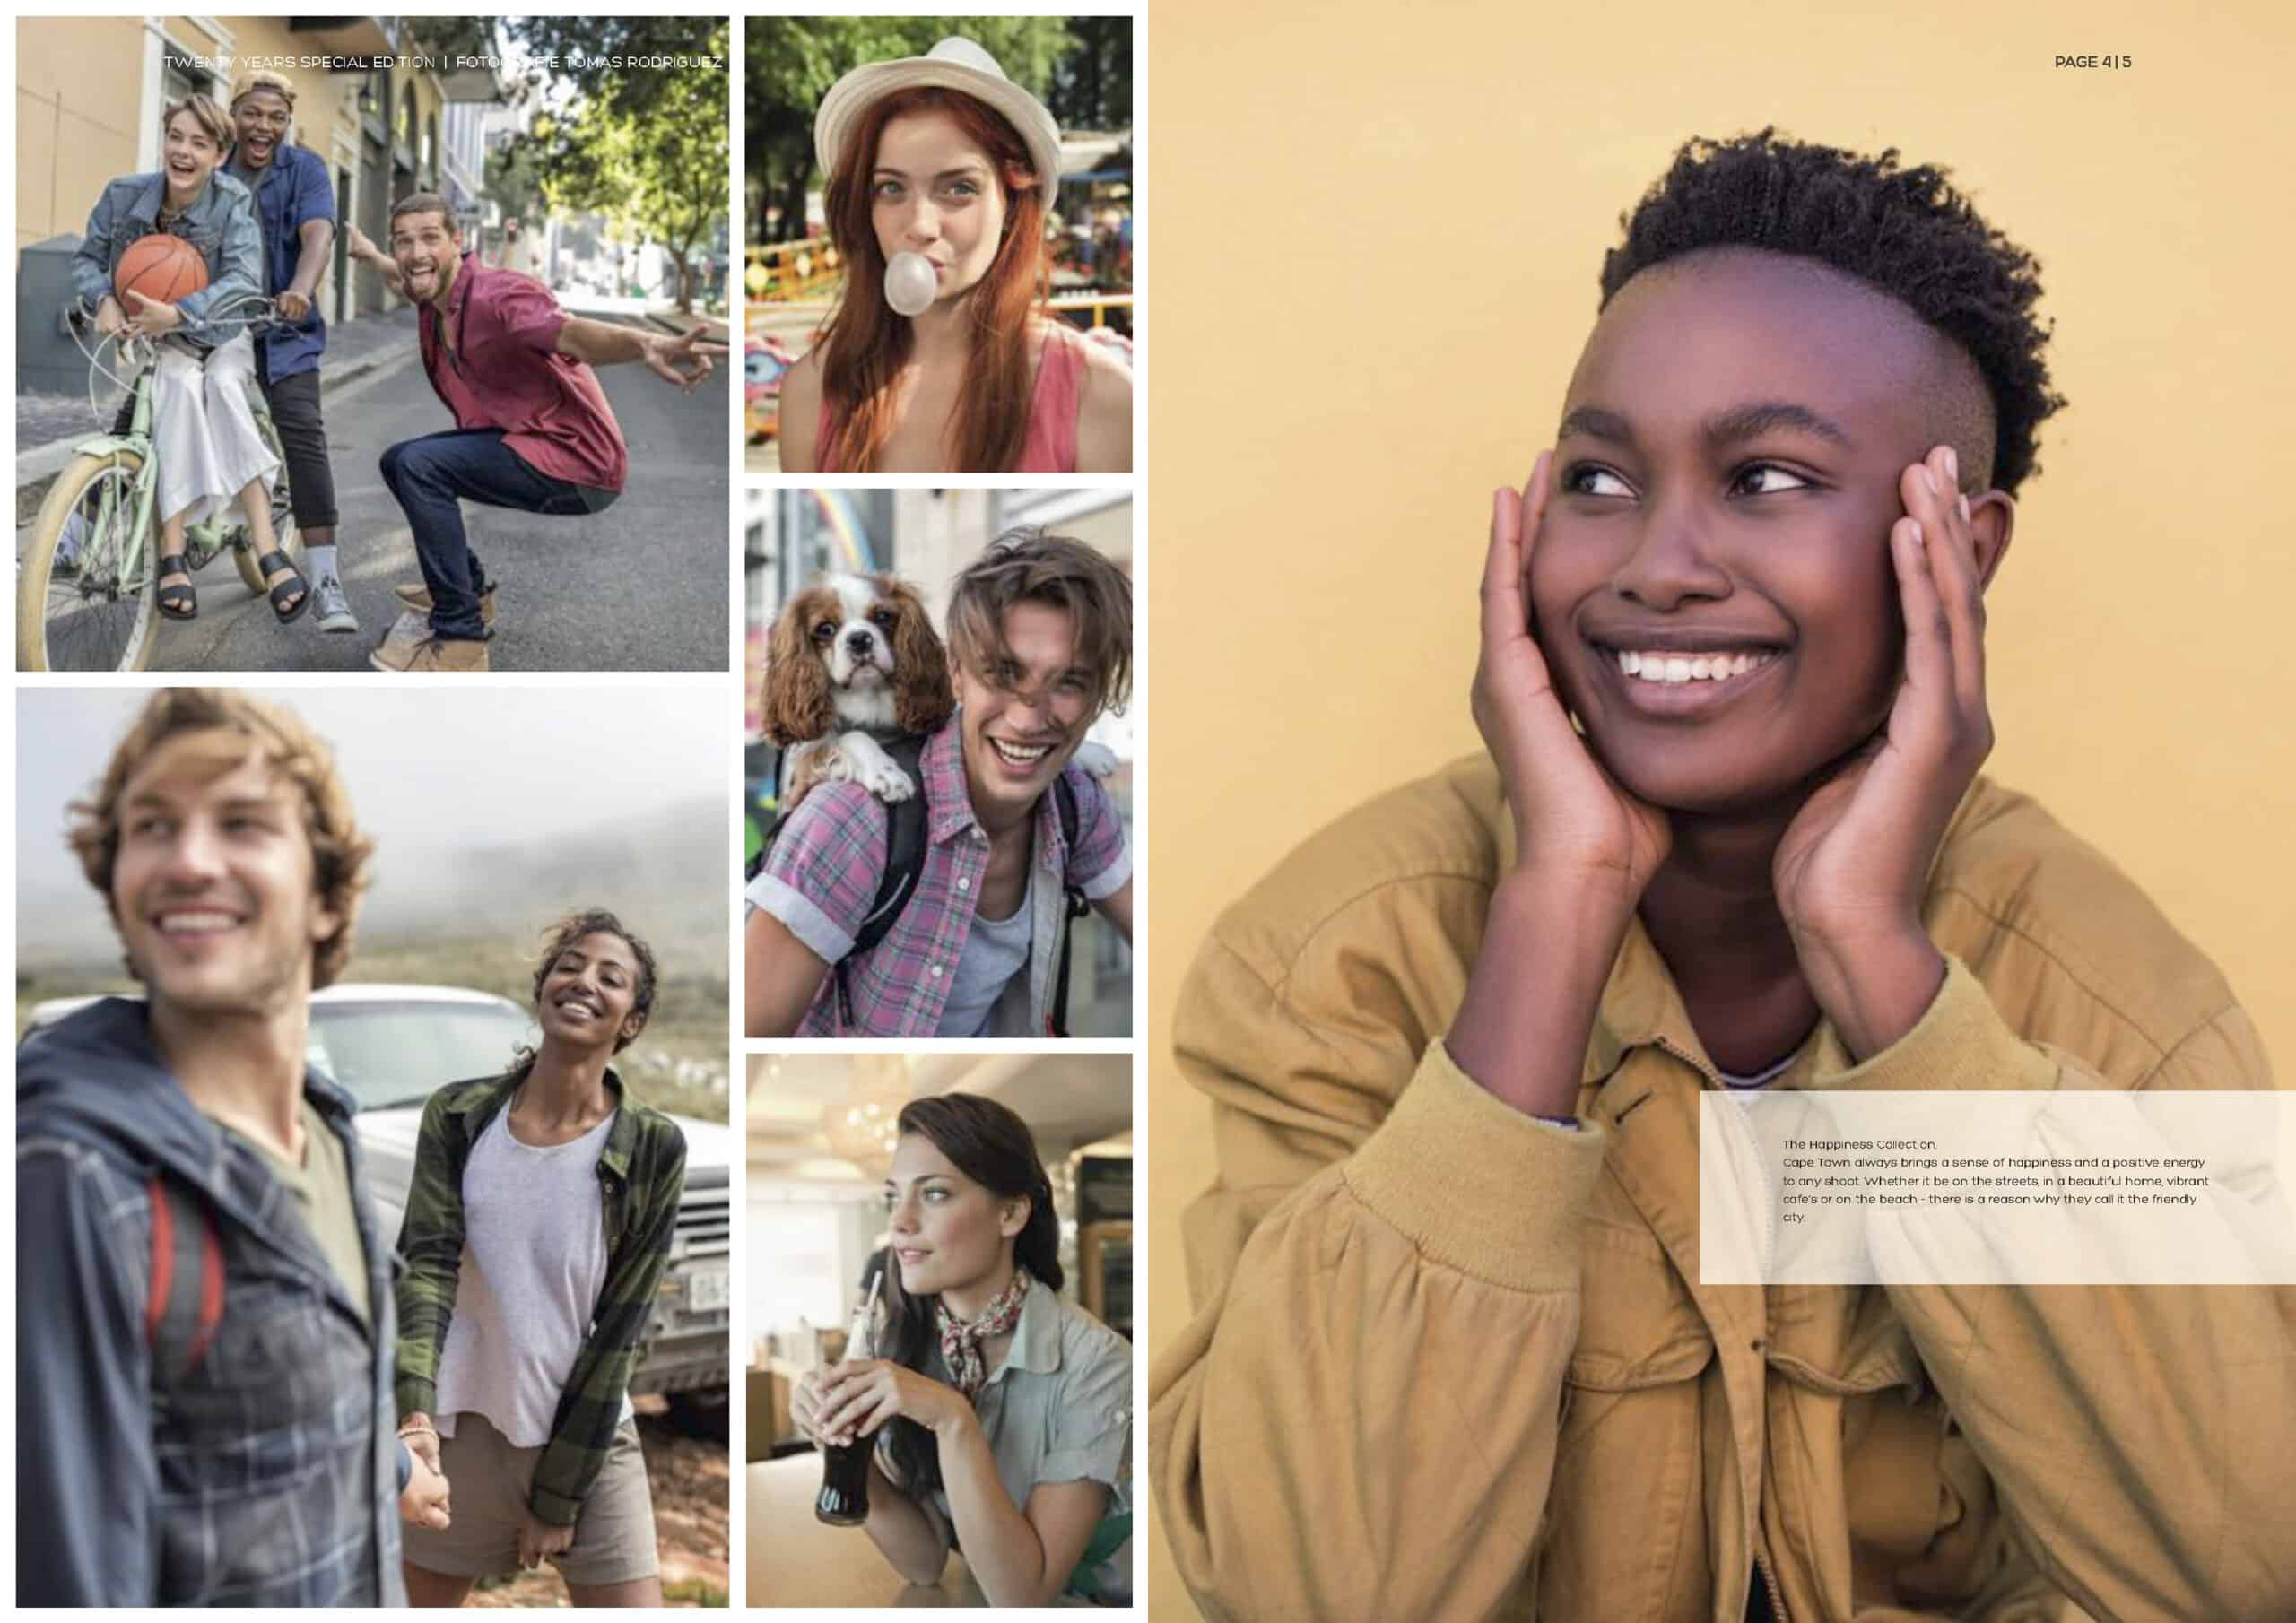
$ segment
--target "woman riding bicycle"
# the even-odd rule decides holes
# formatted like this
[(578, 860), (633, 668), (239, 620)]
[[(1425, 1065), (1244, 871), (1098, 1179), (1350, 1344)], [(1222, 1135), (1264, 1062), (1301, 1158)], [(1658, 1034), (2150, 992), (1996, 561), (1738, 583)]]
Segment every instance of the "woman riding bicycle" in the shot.
[[(1131, 466), (1131, 375), (1124, 360), (1031, 305), (1049, 277), (1044, 242), (1045, 214), (1059, 179), (1059, 132), (1050, 113), (969, 39), (944, 39), (926, 56), (862, 65), (842, 77), (823, 98), (814, 129), (831, 234), (848, 264), (844, 293), (818, 344), (783, 380), (780, 466), (787, 473), (972, 472), (1127, 473)], [(887, 265), (899, 255), (920, 256), (934, 279), (923, 309), (900, 315), (888, 299)]]
[[(185, 528), (238, 500), (242, 506), (274, 612), (282, 624), (296, 619), (308, 604), (307, 582), (276, 544), (270, 491), (281, 463), (260, 432), (250, 395), (255, 351), (239, 308), (262, 294), (261, 236), (252, 195), (240, 182), (217, 170), (232, 135), (229, 117), (212, 99), (196, 93), (168, 107), (163, 114), (164, 166), (158, 173), (123, 177), (109, 183), (96, 203), (72, 267), (75, 290), (105, 337), (139, 336), (155, 342), (157, 357), (151, 384), (161, 539), (157, 608), (170, 619), (189, 620), (197, 611), (185, 554)], [(206, 263), (207, 286), (170, 304), (128, 291), (129, 308), (112, 294), (115, 268), (134, 242), (157, 233), (189, 241)]]

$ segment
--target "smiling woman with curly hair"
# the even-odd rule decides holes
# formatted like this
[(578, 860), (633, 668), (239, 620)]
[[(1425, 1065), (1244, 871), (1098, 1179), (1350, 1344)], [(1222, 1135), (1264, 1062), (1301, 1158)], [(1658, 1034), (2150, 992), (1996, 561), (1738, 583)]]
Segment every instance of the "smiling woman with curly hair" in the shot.
[(539, 1048), (522, 1051), (506, 1074), (443, 1086), (425, 1106), (400, 1246), (408, 1268), (399, 1285), (398, 1401), (401, 1435), (433, 1455), (455, 1493), (450, 1529), (410, 1530), (404, 1545), (407, 1593), (414, 1605), (459, 1605), (478, 1578), (555, 1562), (577, 1606), (657, 1606), (662, 1603), (649, 1488), (627, 1388), (669, 1254), (683, 1183), (684, 1140), (674, 1121), (634, 1099), (608, 1063), (642, 1032), (657, 997), (657, 964), (650, 948), (611, 913), (593, 908), (570, 915), (551, 931), (533, 978)]

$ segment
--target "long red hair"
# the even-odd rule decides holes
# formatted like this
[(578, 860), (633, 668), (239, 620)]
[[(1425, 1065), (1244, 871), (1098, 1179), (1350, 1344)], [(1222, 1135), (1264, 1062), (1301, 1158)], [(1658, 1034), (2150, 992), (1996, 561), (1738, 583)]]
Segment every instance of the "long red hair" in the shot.
[(883, 299), (885, 262), (874, 223), (872, 179), (879, 139), (891, 120), (918, 112), (944, 113), (991, 159), (1003, 184), (1006, 210), (1002, 239), (989, 268), (961, 303), (969, 327), (965, 374), (946, 442), (951, 472), (1004, 472), (1018, 464), (1025, 447), (1031, 402), (1030, 332), (1031, 307), (1049, 288), (1042, 240), (1046, 204), (1034, 169), (1025, 141), (1002, 116), (974, 97), (943, 87), (919, 87), (888, 94), (866, 110), (824, 194), (831, 235), (848, 264), (845, 293), (822, 333), (824, 395), (831, 424), (818, 465), (846, 473), (871, 472), (892, 426), (892, 387), (913, 347), (913, 329)]

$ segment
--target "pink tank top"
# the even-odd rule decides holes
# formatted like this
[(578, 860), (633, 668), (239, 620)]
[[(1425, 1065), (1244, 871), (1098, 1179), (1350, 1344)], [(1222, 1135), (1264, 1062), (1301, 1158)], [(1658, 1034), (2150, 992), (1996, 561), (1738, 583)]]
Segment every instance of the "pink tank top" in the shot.
[[(1008, 472), (1065, 473), (1075, 473), (1077, 454), (1076, 421), (1085, 360), (1083, 338), (1061, 321), (1050, 321), (1032, 395), (1026, 439), (1019, 463)], [(817, 471), (825, 473), (839, 473), (827, 451), (832, 436), (830, 404), (824, 398), (816, 428)], [(958, 472), (989, 472), (997, 470), (954, 470)]]

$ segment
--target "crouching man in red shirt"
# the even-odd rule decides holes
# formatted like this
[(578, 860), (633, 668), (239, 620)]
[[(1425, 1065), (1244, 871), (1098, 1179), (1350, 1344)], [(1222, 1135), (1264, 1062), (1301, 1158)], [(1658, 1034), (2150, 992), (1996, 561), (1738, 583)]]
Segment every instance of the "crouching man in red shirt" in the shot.
[(422, 360), (435, 389), (456, 420), (457, 429), (395, 444), (381, 457), (382, 478), (408, 516), (423, 583), (397, 588), (402, 601), (429, 614), (429, 637), (413, 643), (387, 639), (370, 662), (384, 671), (484, 672), (495, 613), (493, 590), (467, 540), (460, 508), (464, 500), (555, 516), (596, 513), (616, 500), (627, 474), (627, 445), (592, 367), (638, 360), (680, 388), (690, 389), (709, 376), (726, 348), (691, 334), (674, 339), (566, 314), (544, 283), (518, 272), (488, 267), (464, 248), (450, 204), (436, 195), (416, 192), (398, 201), (391, 214), (389, 256), (353, 229), (352, 250), (419, 308)]

